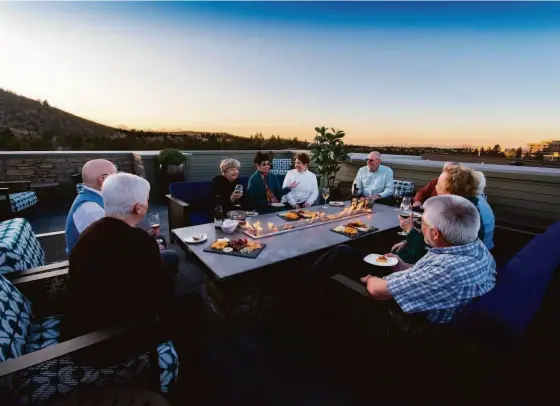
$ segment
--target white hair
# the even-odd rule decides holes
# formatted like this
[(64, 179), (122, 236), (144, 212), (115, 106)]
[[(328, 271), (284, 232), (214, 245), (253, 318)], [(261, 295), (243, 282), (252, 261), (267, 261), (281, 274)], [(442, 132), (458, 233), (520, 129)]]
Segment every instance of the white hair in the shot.
[(125, 173), (118, 173), (107, 177), (102, 186), (102, 192), (106, 216), (111, 217), (124, 218), (132, 214), (133, 209), (136, 204), (146, 204), (149, 198), (150, 186), (149, 182), (145, 179), (133, 174)]
[(373, 154), (374, 156), (382, 162), (383, 160), (383, 156), (380, 152), (376, 151), (371, 151), (368, 155), (368, 156)]
[(478, 182), (477, 195), (479, 195), (483, 194), (486, 186), (486, 182), (485, 175), (480, 171), (473, 171), (473, 175), (474, 174), (477, 181)]
[(463, 197), (455, 195), (442, 195), (430, 198), (424, 203), (424, 222), (431, 228), (438, 229), (448, 243), (454, 246), (464, 245), (474, 242), (478, 237), (480, 226), (480, 216), (478, 210), (475, 205)]
[(220, 164), (220, 171), (223, 173), (232, 168), (240, 169), (240, 162), (237, 160), (232, 158), (229, 158), (222, 160)]

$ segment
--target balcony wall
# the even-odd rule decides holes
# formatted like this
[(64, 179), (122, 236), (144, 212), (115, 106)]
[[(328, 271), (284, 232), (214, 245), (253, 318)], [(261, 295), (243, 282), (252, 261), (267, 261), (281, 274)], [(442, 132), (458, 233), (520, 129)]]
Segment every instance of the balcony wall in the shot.
[[(527, 226), (531, 228), (543, 228), (560, 219), (560, 169), (505, 166), (499, 165), (473, 164), (468, 163), (464, 164), (473, 169), (481, 171), (485, 174), (487, 185), (485, 192), (498, 220), (503, 223)], [(386, 159), (384, 164), (392, 168), (396, 179), (413, 181), (417, 188), (425, 185), (441, 173), (443, 162), (406, 160), (394, 160)], [(343, 165), (337, 177), (338, 181), (353, 181), (358, 170), (363, 164), (348, 163)]]
[[(8, 152), (0, 151), (0, 180), (27, 180), (35, 182), (59, 182), (62, 188), (70, 193), (73, 184), (71, 175), (80, 172), (84, 164), (89, 160), (99, 158), (107, 159), (115, 163), (121, 171), (134, 173), (147, 179), (151, 185), (151, 199), (157, 199), (161, 194), (161, 184), (159, 176), (160, 165), (157, 159), (158, 151), (40, 151)], [(248, 150), (222, 151), (183, 151), (186, 159), (184, 167), (186, 181), (199, 181), (208, 180), (219, 174), (219, 162), (225, 158), (235, 158), (241, 162), (241, 176), (250, 176), (255, 170), (253, 161), (256, 151)], [(291, 158), (294, 154), (288, 150), (267, 151), (277, 158)]]

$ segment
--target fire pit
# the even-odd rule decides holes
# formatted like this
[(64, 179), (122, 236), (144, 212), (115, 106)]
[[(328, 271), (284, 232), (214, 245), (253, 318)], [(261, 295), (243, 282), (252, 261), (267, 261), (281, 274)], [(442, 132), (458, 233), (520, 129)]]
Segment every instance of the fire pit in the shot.
[(263, 224), (256, 218), (252, 219), (246, 223), (246, 227), (243, 232), (250, 237), (256, 239), (274, 236), (284, 233), (315, 226), (320, 224), (324, 224), (366, 215), (373, 213), (372, 209), (368, 208), (365, 202), (361, 202), (356, 205), (348, 205), (344, 208), (336, 207), (320, 208), (322, 207), (311, 208), (305, 211), (310, 218), (304, 218), (300, 220), (288, 222), (280, 219), (276, 222), (267, 222), (267, 224)]

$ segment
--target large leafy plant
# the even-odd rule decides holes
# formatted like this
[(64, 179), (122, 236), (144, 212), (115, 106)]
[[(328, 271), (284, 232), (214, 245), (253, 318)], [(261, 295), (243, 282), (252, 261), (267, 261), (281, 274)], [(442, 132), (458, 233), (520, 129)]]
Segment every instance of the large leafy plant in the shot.
[(312, 161), (314, 165), (315, 171), (321, 174), (323, 186), (333, 187), (335, 183), (336, 174), (340, 170), (343, 159), (346, 156), (345, 145), (342, 139), (345, 135), (344, 131), (332, 128), (320, 127), (316, 127), (315, 130), (317, 133), (313, 141), (309, 146), (312, 153)]

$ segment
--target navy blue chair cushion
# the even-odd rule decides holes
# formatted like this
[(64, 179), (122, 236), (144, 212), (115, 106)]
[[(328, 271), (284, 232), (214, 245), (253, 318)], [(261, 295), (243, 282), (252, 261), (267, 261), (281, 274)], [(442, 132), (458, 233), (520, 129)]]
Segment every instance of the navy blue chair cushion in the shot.
[(472, 303), (454, 319), (454, 324), (462, 330), (469, 332), (476, 332), (479, 338), (491, 344), (502, 345), (513, 344), (523, 335), (539, 309), (547, 289), (557, 269), (560, 265), (560, 251), (557, 247), (560, 240), (560, 221), (550, 227), (546, 232), (534, 238), (504, 266), (497, 271), (497, 283), (493, 290)]
[(211, 223), (213, 220), (208, 211), (189, 211), (189, 224), (192, 225), (198, 225), (202, 224)]
[(171, 195), (187, 203), (193, 207), (193, 209), (203, 208), (207, 206), (211, 190), (211, 182), (206, 181), (202, 182), (175, 182), (170, 184), (169, 191)]

